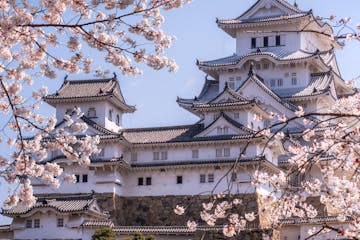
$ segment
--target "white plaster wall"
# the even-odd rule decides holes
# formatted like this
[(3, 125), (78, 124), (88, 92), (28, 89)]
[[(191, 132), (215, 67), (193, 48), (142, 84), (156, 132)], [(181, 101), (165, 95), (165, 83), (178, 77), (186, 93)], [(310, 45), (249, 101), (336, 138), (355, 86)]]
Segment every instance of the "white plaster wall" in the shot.
[(22, 229), (14, 229), (14, 239), (25, 239), (27, 240), (31, 239), (84, 239), (81, 228), (76, 229), (67, 227), (66, 225), (68, 220), (68, 216), (61, 216), (61, 218), (64, 218), (64, 227), (61, 228), (57, 227), (57, 220), (58, 216), (52, 211), (48, 211), (43, 213), (39, 212), (32, 216), (27, 218), (26, 219), (40, 219), (40, 228), (25, 228), (25, 219), (23, 224), (24, 228)]
[[(259, 69), (255, 70), (258, 75), (263, 78), (266, 86), (271, 89), (286, 89), (306, 87), (309, 83), (310, 79), (310, 72), (309, 68), (302, 63), (300, 63), (293, 67), (288, 64), (275, 66), (271, 63), (266, 60), (262, 60), (258, 59), (258, 61), (254, 60), (255, 67), (259, 63), (261, 67), (260, 71)], [(221, 92), (226, 83), (231, 78), (241, 77), (241, 81), (235, 81), (235, 90), (245, 81), (248, 79), (249, 68), (248, 64), (244, 64), (241, 70), (237, 70), (232, 72), (221, 72), (219, 76), (219, 92)], [(292, 85), (291, 78), (292, 73), (297, 73), (297, 85)], [(277, 79), (283, 79), (283, 86), (277, 86)], [(275, 80), (275, 87), (271, 87), (270, 82), (271, 78)], [(270, 65), (268, 69), (262, 69), (265, 63)], [(288, 76), (285, 75), (288, 74)]]
[[(77, 103), (65, 104), (57, 105), (56, 108), (56, 117), (59, 123), (62, 120), (67, 110), (68, 109), (72, 109), (75, 107), (80, 107), (82, 111), (85, 115), (86, 116), (89, 108), (95, 108), (96, 110), (96, 118), (91, 118), (92, 120), (101, 126), (106, 127), (106, 128), (115, 132), (119, 131), (120, 128), (121, 130), (122, 122), (122, 112), (118, 109), (112, 104), (108, 102), (104, 101), (100, 102), (95, 102)], [(113, 119), (111, 122), (108, 118), (110, 108), (111, 109), (113, 110)], [(119, 127), (116, 123), (116, 115), (119, 115), (120, 121), (120, 125)]]
[[(59, 188), (55, 189), (50, 187), (46, 185), (37, 185), (41, 182), (33, 180), (34, 184), (34, 194), (47, 194), (62, 193), (66, 194), (89, 193), (93, 190), (98, 193), (111, 193), (115, 192), (119, 194), (122, 193), (120, 184), (124, 181), (116, 170), (109, 170), (104, 173), (95, 172), (94, 170), (89, 170), (89, 168), (84, 168), (80, 166), (76, 165), (69, 165), (64, 167), (64, 173), (59, 177), (61, 180), (64, 174), (76, 174), (80, 175), (80, 183), (70, 183), (62, 182)], [(82, 175), (88, 174), (88, 182), (86, 183), (82, 182)]]
[[(213, 167), (206, 167), (180, 168), (176, 170), (172, 169), (165, 169), (165, 171), (161, 171), (161, 169), (135, 171), (130, 173), (126, 177), (126, 184), (124, 187), (124, 196), (152, 196), (175, 195), (186, 195), (209, 194), (214, 188), (217, 182), (221, 177), (225, 175), (229, 168), (229, 166), (221, 166), (220, 169), (216, 169)], [(246, 172), (241, 169), (237, 169), (237, 182), (232, 182), (232, 193), (252, 193), (256, 190), (251, 186), (250, 179), (253, 170), (248, 169)], [(217, 188), (215, 189), (215, 193), (219, 193), (226, 190), (230, 179), (230, 175), (221, 181)], [(138, 186), (138, 177), (144, 177), (144, 183), (146, 177), (152, 177), (152, 184), (148, 186)], [(214, 174), (214, 183), (205, 182), (207, 183), (200, 183), (200, 174), (206, 174), (206, 182), (207, 180), (208, 174)], [(176, 184), (177, 176), (183, 176), (183, 184)]]
[[(133, 149), (133, 152), (137, 152), (137, 162), (162, 162), (167, 163), (165, 162), (188, 161), (192, 161), (196, 160), (201, 162), (203, 160), (211, 160), (235, 158), (239, 156), (240, 153), (244, 146), (243, 144), (224, 144), (218, 143), (220, 144), (197, 147), (190, 147), (184, 148), (180, 147), (166, 148), (146, 148), (141, 149), (137, 148)], [(168, 151), (168, 160), (153, 160), (153, 152), (160, 152), (163, 151)], [(230, 157), (216, 157), (216, 148), (230, 148)], [(250, 144), (249, 148), (248, 146), (246, 157), (255, 157), (256, 153), (254, 144)], [(199, 157), (192, 159), (192, 150), (197, 149), (199, 150)], [(131, 162), (130, 156), (130, 152), (126, 152), (125, 157)]]
[(331, 42), (328, 38), (327, 41), (324, 41), (324, 39), (319, 38), (319, 34), (312, 33), (308, 32), (303, 32), (301, 33), (300, 34), (300, 49), (302, 49), (306, 51), (316, 51), (317, 49), (321, 51), (325, 51), (330, 49), (331, 47)]
[(296, 51), (301, 48), (300, 47), (300, 42), (301, 42), (300, 38), (300, 34), (296, 33), (273, 33), (275, 32), (269, 33), (245, 33), (240, 30), (237, 32), (236, 43), (236, 54), (240, 55), (244, 55), (254, 51), (256, 51), (256, 49), (252, 49), (251, 46), (251, 38), (257, 37), (256, 38), (261, 37), (260, 46), (263, 46), (262, 38), (269, 35), (269, 46), (275, 46), (275, 41), (273, 44), (271, 41), (271, 37), (273, 37), (277, 35), (281, 35), (282, 40), (281, 45), (285, 45), (283, 46), (277, 46), (277, 48), (282, 49), (280, 50), (285, 49), (291, 51)]

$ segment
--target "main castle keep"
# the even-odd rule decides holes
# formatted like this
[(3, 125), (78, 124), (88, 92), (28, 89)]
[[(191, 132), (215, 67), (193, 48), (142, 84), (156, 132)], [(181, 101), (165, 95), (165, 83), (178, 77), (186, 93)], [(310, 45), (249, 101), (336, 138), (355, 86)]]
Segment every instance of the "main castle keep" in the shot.
[[(324, 112), (340, 98), (355, 93), (355, 89), (347, 85), (342, 78), (336, 60), (335, 51), (343, 45), (327, 36), (334, 34), (332, 27), (316, 18), (311, 11), (304, 11), (284, 0), (259, 0), (244, 13), (235, 19), (217, 20), (216, 25), (236, 40), (235, 54), (211, 61), (197, 61), (197, 67), (207, 75), (201, 92), (193, 99), (177, 98), (178, 105), (199, 117), (199, 121), (191, 125), (129, 129), (121, 123), (123, 114), (132, 114), (136, 109), (126, 102), (116, 76), (104, 79), (74, 80), (65, 80), (58, 91), (45, 97), (45, 101), (55, 108), (59, 128), (66, 127), (64, 115), (71, 112), (74, 107), (80, 107), (85, 115), (79, 119), (88, 125), (87, 135), (100, 136), (100, 153), (91, 157), (91, 164), (85, 168), (67, 159), (59, 152), (51, 152), (46, 162), (55, 162), (61, 165), (66, 173), (76, 174), (77, 184), (63, 184), (55, 190), (39, 181), (33, 181), (37, 203), (31, 208), (19, 206), (2, 212), (13, 219), (11, 225), (0, 227), (0, 237), (22, 240), (49, 239), (90, 239), (95, 230), (104, 227), (111, 227), (120, 239), (137, 231), (155, 235), (157, 239), (197, 239), (198, 234), (190, 231), (185, 225), (188, 216), (178, 216), (173, 213), (175, 205), (191, 203), (189, 210), (193, 217), (198, 218), (202, 202), (207, 201), (210, 193), (219, 193), (225, 190), (240, 197), (247, 204), (244, 211), (259, 211), (257, 194), (270, 192), (269, 186), (254, 187), (251, 183), (254, 172), (259, 169), (272, 173), (282, 171), (287, 165), (287, 146), (298, 143), (290, 137), (300, 133), (305, 129), (301, 120), (291, 122), (286, 128), (287, 138), (267, 144), (268, 138), (255, 133), (273, 123), (270, 113), (284, 114), (288, 118), (295, 116), (298, 106), (302, 106), (306, 112)], [(305, 239), (307, 230), (326, 221), (336, 222), (336, 218), (328, 215), (319, 204), (319, 216), (310, 222), (303, 219), (286, 219), (279, 235), (272, 233), (275, 240)], [(244, 231), (243, 239), (261, 239), (261, 232), (268, 231), (259, 218)], [(200, 222), (199, 229), (215, 235), (222, 232), (221, 226), (209, 227)], [(303, 178), (320, 174), (315, 171), (299, 176)], [(255, 115), (261, 117), (262, 121), (254, 121)], [(298, 184), (298, 179), (291, 179), (293, 185)], [(205, 239), (220, 239), (210, 235)]]

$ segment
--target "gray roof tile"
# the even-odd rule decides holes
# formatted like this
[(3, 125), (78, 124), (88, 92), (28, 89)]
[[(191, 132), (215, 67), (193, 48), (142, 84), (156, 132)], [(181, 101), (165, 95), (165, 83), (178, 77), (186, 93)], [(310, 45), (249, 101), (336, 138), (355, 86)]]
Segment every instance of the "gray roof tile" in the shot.
[(55, 102), (64, 101), (78, 101), (86, 99), (94, 100), (114, 97), (117, 101), (119, 105), (123, 109), (128, 112), (132, 112), (136, 109), (133, 106), (127, 105), (122, 94), (116, 75), (112, 78), (100, 79), (78, 80), (65, 80), (60, 88), (56, 93), (45, 96), (44, 100), (50, 104)]
[(211, 67), (228, 66), (235, 65), (245, 58), (253, 56), (261, 55), (265, 55), (270, 56), (277, 60), (281, 61), (292, 60), (296, 60), (305, 59), (319, 54), (319, 52), (307, 52), (300, 50), (293, 52), (285, 49), (281, 47), (269, 47), (265, 48), (260, 48), (249, 53), (241, 56), (234, 54), (230, 56), (223, 58), (218, 59), (209, 61), (198, 61), (197, 64), (201, 67)]
[[(82, 212), (90, 209), (93, 204), (96, 204), (96, 199), (91, 195), (86, 196), (72, 196), (52, 197), (38, 198), (35, 204), (30, 207), (19, 204), (13, 208), (4, 210), (2, 214), (6, 216), (12, 216), (25, 214), (29, 212), (34, 209), (47, 208), (52, 208), (57, 211), (66, 213), (77, 212)], [(106, 215), (106, 212), (98, 212), (98, 214)]]

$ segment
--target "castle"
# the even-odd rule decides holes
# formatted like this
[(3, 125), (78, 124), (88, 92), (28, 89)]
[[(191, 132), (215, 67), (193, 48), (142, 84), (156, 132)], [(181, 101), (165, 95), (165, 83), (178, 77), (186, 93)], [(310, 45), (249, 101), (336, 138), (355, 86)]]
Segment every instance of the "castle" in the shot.
[[(179, 106), (198, 116), (201, 120), (191, 125), (128, 129), (122, 125), (122, 115), (134, 112), (136, 108), (126, 103), (116, 78), (80, 80), (65, 80), (57, 92), (46, 97), (44, 101), (56, 108), (57, 127), (65, 127), (64, 115), (79, 106), (85, 114), (80, 120), (88, 124), (87, 135), (100, 136), (100, 153), (92, 157), (90, 166), (84, 168), (66, 158), (59, 152), (52, 152), (46, 162), (55, 162), (61, 165), (66, 173), (76, 174), (77, 184), (62, 184), (56, 192), (40, 181), (33, 182), (37, 203), (31, 208), (19, 206), (2, 213), (14, 219), (10, 225), (0, 227), (0, 238), (7, 239), (90, 239), (95, 230), (104, 227), (111, 227), (120, 239), (137, 231), (155, 235), (157, 240), (168, 239), (198, 239), (185, 225), (187, 216), (180, 217), (173, 214), (174, 206), (191, 200), (194, 209), (193, 213), (198, 214), (201, 203), (212, 193), (228, 192), (239, 195), (248, 203), (251, 210), (257, 210), (257, 194), (271, 191), (268, 186), (261, 186), (255, 189), (251, 182), (255, 170), (260, 169), (270, 173), (282, 171), (287, 163), (286, 147), (296, 143), (289, 138), (283, 141), (278, 140), (267, 146), (267, 136), (255, 136), (256, 132), (272, 124), (271, 112), (293, 117), (298, 106), (302, 106), (306, 112), (325, 112), (337, 99), (355, 92), (341, 77), (334, 52), (342, 47), (341, 43), (327, 36), (333, 34), (332, 27), (316, 18), (311, 11), (304, 11), (284, 0), (259, 0), (238, 18), (217, 21), (217, 26), (236, 40), (236, 51), (233, 55), (210, 61), (197, 61), (198, 68), (207, 75), (202, 91), (193, 99), (177, 98)], [(326, 221), (337, 222), (335, 217), (322, 215), (309, 222), (303, 219), (287, 219), (277, 238), (283, 240), (307, 238), (307, 230)], [(286, 130), (288, 136), (295, 135), (303, 130), (303, 122), (299, 120), (290, 123)], [(249, 239), (261, 239), (253, 233), (262, 228), (261, 220), (249, 227)], [(200, 230), (221, 233), (221, 227), (198, 226)], [(254, 121), (254, 115), (261, 116), (262, 121)], [(304, 174), (303, 178), (318, 173), (312, 172)], [(328, 238), (336, 238), (336, 233), (329, 233)], [(297, 185), (297, 179), (293, 179), (293, 184)]]

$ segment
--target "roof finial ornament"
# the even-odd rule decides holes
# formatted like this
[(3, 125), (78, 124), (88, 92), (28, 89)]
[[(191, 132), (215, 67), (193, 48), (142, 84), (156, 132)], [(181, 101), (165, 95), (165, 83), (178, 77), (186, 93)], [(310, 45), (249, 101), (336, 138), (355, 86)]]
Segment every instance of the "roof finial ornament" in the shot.
[(117, 80), (117, 76), (115, 72), (113, 72), (113, 79), (116, 80)]
[(251, 62), (250, 65), (248, 76), (250, 77), (254, 75), (255, 75), (254, 64), (254, 62)]
[(224, 90), (228, 88), (228, 82), (226, 81), (225, 83)]
[(298, 8), (298, 5), (296, 0), (294, 2), (294, 7), (297, 8)]

